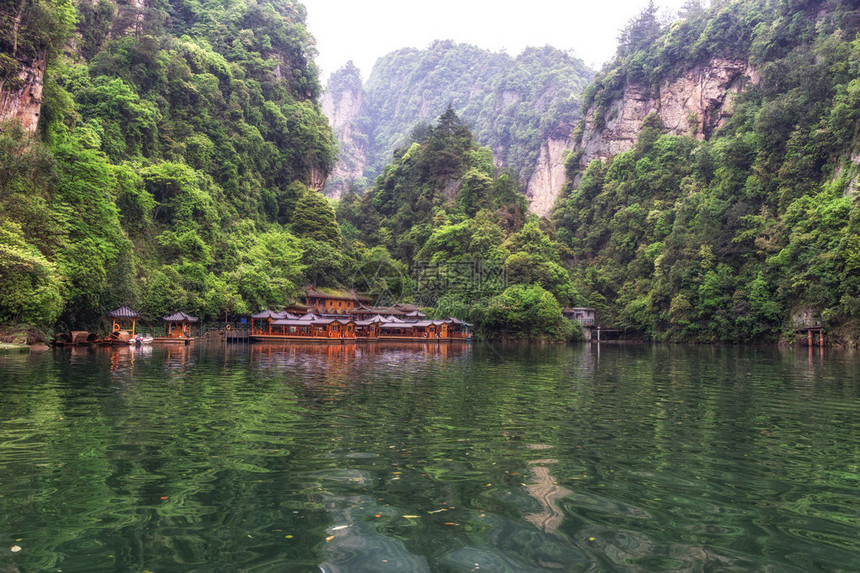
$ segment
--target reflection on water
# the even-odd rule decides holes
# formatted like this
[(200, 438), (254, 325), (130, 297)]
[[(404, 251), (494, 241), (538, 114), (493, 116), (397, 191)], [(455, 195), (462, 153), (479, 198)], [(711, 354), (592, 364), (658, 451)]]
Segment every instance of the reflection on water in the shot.
[[(556, 501), (573, 493), (572, 491), (560, 486), (550, 472), (548, 465), (558, 463), (557, 459), (548, 458), (529, 461), (529, 470), (531, 483), (525, 485), (526, 492), (537, 500), (543, 511), (525, 515), (524, 519), (539, 528), (547, 532), (556, 532), (565, 515), (557, 505)], [(528, 447), (535, 449), (548, 449), (553, 447), (545, 444), (535, 444)]]
[(860, 378), (856, 353), (739, 348), (622, 345), (556, 346), (386, 343), (266, 344), (232, 346), (180, 345), (74, 349), (0, 357), (0, 571), (529, 571), (852, 570), (860, 560)]

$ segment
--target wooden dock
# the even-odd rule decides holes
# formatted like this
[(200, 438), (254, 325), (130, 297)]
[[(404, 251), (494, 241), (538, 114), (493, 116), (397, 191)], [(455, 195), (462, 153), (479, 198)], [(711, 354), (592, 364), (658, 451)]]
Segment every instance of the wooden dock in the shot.
[(152, 343), (156, 344), (158, 343), (167, 344), (171, 344), (188, 345), (192, 344), (195, 339), (194, 337), (153, 337)]
[(246, 329), (233, 329), (225, 331), (225, 341), (228, 343), (248, 343), (251, 341), (250, 334), (250, 330)]

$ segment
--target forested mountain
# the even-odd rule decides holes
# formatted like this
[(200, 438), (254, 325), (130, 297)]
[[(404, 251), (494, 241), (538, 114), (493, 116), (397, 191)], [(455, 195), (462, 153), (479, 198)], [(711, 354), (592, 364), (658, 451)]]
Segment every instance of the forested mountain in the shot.
[(0, 132), (0, 322), (50, 326), (59, 321), (68, 326), (91, 326), (110, 308), (130, 303), (152, 318), (179, 309), (212, 317), (229, 310), (243, 311), (285, 301), (315, 274), (315, 262), (341, 246), (332, 208), (312, 187), (321, 187), (334, 159), (335, 142), (317, 102), (320, 92), (311, 39), (304, 26), (304, 6), (292, 0), (261, 0), (245, 3), (215, 0), (202, 4), (188, 0), (117, 1), (21, 0), (0, 4), (0, 113), (7, 119)]
[[(303, 6), (294, 0), (212, 1), (203, 4), (189, 0), (118, 1), (24, 0), (0, 5), (0, 113), (4, 119), (0, 131), (0, 324), (44, 328), (95, 327), (109, 310), (125, 303), (141, 310), (150, 321), (180, 309), (207, 319), (292, 303), (304, 285), (355, 287), (373, 293), (397, 282), (400, 301), (435, 304), (438, 300), (418, 297), (420, 273), (411, 272), (416, 261), (436, 260), (446, 241), (434, 234), (431, 220), (446, 232), (476, 234), (467, 254), (492, 252), (496, 270), (510, 256), (504, 241), (515, 240), (515, 246), (548, 240), (533, 221), (527, 225), (517, 182), (495, 168), (490, 150), (476, 146), (468, 129), (450, 109), (436, 125), (414, 130), (415, 142), (403, 148), (387, 172), (389, 185), (366, 195), (367, 209), (351, 213), (345, 200), (339, 225), (330, 202), (318, 192), (335, 159), (335, 141), (319, 105), (320, 89)], [(568, 273), (552, 262), (551, 293), (538, 284), (519, 284), (511, 292), (505, 279), (480, 283), (482, 303), (498, 297), (494, 313), (475, 314), (481, 327), (564, 339), (577, 333), (561, 316), (559, 298), (572, 300)], [(525, 272), (551, 263), (530, 257), (516, 281), (534, 283)], [(365, 277), (372, 267), (392, 272)], [(467, 260), (453, 251), (448, 259)]]
[[(338, 196), (351, 185), (360, 188), (377, 176), (391, 160), (393, 150), (407, 139), (413, 128), (427, 125), (451, 106), (473, 132), (477, 142), (492, 149), (497, 164), (512, 169), (526, 186), (536, 169), (541, 150), (551, 138), (566, 137), (578, 119), (581, 92), (594, 74), (578, 58), (551, 47), (529, 48), (515, 58), (503, 53), (493, 53), (470, 45), (438, 40), (424, 50), (407, 48), (386, 55), (376, 63), (366, 84), (362, 86), (360, 72), (351, 64), (330, 77), (324, 106), (341, 141), (341, 163), (329, 183), (328, 194)], [(360, 176), (365, 178), (356, 184), (354, 180)], [(532, 189), (531, 195), (545, 191)]]
[(659, 24), (653, 4), (628, 25), (615, 62), (603, 71), (585, 93), (583, 120), (574, 135), (574, 151), (567, 160), (568, 185), (554, 212), (559, 240), (571, 249), (572, 273), (581, 292), (604, 313), (604, 321), (660, 339), (707, 341), (761, 341), (793, 336), (795, 317), (818, 317), (835, 337), (857, 341), (860, 315), (860, 218), (857, 187), (860, 115), (860, 12), (854, 2), (838, 0), (745, 0), (715, 3), (710, 9), (688, 2), (683, 19), (666, 27)]
[(564, 249), (548, 234), (537, 216), (527, 213), (527, 202), (520, 192), (516, 176), (494, 167), (491, 149), (477, 145), (472, 133), (450, 106), (431, 127), (413, 131), (413, 139), (394, 151), (394, 161), (364, 194), (349, 193), (339, 202), (337, 213), (345, 238), (365, 241), (380, 257), (360, 275), (380, 280), (385, 284), (368, 285), (367, 290), (396, 293), (422, 305), (435, 308), (436, 316), (457, 315), (473, 322), (483, 334), (505, 332), (510, 335), (563, 340), (582, 335), (579, 327), (562, 317), (562, 306), (584, 302), (575, 290), (567, 269), (560, 264)]
[[(378, 177), (354, 186), (335, 206), (318, 192), (334, 165), (337, 145), (323, 106), (303, 5), (293, 0), (211, 1), (171, 0), (18, 0), (0, 5), (0, 149), (0, 323), (50, 328), (95, 325), (108, 309), (128, 303), (152, 319), (179, 309), (208, 318), (290, 303), (304, 285), (354, 287), (471, 320), (481, 331), (568, 340), (580, 333), (561, 317), (561, 306), (590, 304), (600, 309), (603, 322), (650, 338), (683, 341), (770, 341), (793, 338), (795, 317), (821, 319), (831, 340), (860, 340), (860, 216), (857, 179), (860, 154), (860, 11), (848, 0), (740, 0), (686, 5), (681, 19), (666, 25), (651, 5), (624, 29), (617, 57), (578, 98), (587, 71), (578, 60), (549, 48), (529, 50), (516, 59), (442, 41), (425, 50), (403, 50), (383, 58), (364, 87), (354, 66), (334, 75), (325, 106), (352, 162), (338, 172), (352, 178), (378, 170)], [(530, 214), (520, 188), (539, 158), (558, 157), (567, 146), (566, 184), (549, 219)]]

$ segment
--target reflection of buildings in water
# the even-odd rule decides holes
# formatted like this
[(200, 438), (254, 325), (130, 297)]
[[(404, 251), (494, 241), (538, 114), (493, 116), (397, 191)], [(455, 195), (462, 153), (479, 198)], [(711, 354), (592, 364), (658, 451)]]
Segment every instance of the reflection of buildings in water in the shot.
[[(544, 511), (525, 515), (524, 519), (546, 532), (556, 532), (564, 517), (562, 510), (556, 505), (556, 500), (570, 495), (572, 491), (558, 485), (546, 465), (557, 463), (557, 459), (548, 458), (530, 461), (530, 474), (532, 483), (525, 485), (526, 492), (538, 501)], [(547, 449), (552, 447), (544, 444), (533, 444), (528, 446), (531, 449)]]
[[(579, 367), (582, 374), (590, 376), (594, 374), (599, 356), (599, 344), (594, 345), (589, 345), (584, 348), (582, 352)], [(592, 351), (592, 346), (596, 346), (596, 351)]]
[(251, 362), (263, 367), (270, 366), (289, 366), (305, 360), (311, 361), (320, 359), (326, 362), (335, 362), (343, 360), (351, 360), (362, 353), (356, 343), (340, 344), (299, 342), (300, 343), (278, 342), (265, 342), (250, 344), (249, 349)]
[(136, 355), (135, 348), (128, 345), (112, 345), (95, 348), (94, 351), (107, 353), (108, 366), (111, 377), (118, 380), (122, 383), (130, 381)]
[(362, 342), (342, 344), (299, 342), (278, 342), (268, 341), (251, 344), (248, 349), (251, 368), (267, 377), (288, 380), (298, 384), (316, 398), (334, 399), (375, 381), (391, 378), (409, 378), (411, 374), (425, 367), (428, 362), (439, 363), (471, 351), (470, 343), (464, 343)]
[(472, 345), (470, 342), (462, 341), (450, 341), (442, 343), (434, 342), (425, 343), (421, 342), (401, 342), (380, 340), (377, 345), (380, 352), (395, 351), (401, 352), (405, 354), (417, 354), (435, 356), (446, 358), (460, 357), (471, 353)]
[(348, 384), (353, 377), (353, 372), (356, 361), (367, 349), (355, 343), (340, 344), (301, 342), (281, 342), (267, 341), (252, 344), (248, 347), (250, 364), (255, 370), (272, 371), (279, 375), (286, 374), (293, 375), (298, 374), (305, 385), (343, 386)]
[(69, 354), (69, 361), (71, 364), (80, 363), (88, 363), (92, 360), (90, 355), (96, 350), (90, 346), (74, 346), (72, 347), (67, 347)]
[(351, 363), (367, 358), (380, 356), (395, 357), (402, 354), (408, 361), (418, 356), (460, 357), (471, 352), (471, 344), (467, 342), (427, 343), (415, 342), (397, 342), (381, 341), (379, 342), (360, 342), (340, 344), (299, 342), (264, 342), (249, 345), (251, 360), (261, 366), (287, 366), (306, 359), (324, 359), (330, 365), (340, 360)]
[(192, 346), (188, 345), (164, 344), (166, 345), (159, 345), (159, 349), (164, 352), (163, 359), (164, 370), (184, 370), (192, 362), (191, 357), (191, 352)]
[(111, 378), (121, 385), (132, 384), (135, 380), (135, 363), (152, 356), (153, 348), (149, 345), (143, 345), (139, 347), (130, 345), (126, 346), (109, 346), (95, 350), (108, 353), (109, 370)]

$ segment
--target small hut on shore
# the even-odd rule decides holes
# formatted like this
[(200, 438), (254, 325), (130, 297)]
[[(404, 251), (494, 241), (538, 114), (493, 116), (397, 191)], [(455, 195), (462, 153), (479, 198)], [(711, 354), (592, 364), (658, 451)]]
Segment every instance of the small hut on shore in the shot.
[(170, 339), (190, 339), (194, 337), (191, 331), (192, 326), (198, 322), (198, 318), (187, 314), (183, 312), (179, 312), (162, 318), (165, 324), (165, 338)]
[(126, 305), (124, 305), (114, 310), (109, 312), (108, 316), (112, 318), (112, 324), (111, 333), (123, 330), (122, 324), (131, 321), (131, 336), (135, 336), (136, 320), (140, 317), (140, 313), (136, 312)]

